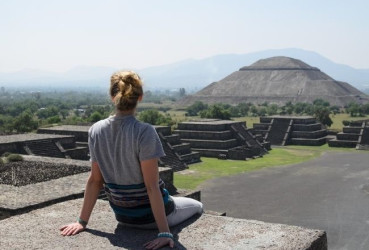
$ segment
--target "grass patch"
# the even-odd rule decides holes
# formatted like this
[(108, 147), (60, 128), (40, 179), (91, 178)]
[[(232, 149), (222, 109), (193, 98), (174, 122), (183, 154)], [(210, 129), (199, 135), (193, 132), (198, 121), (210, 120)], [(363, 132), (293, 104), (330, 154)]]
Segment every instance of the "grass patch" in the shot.
[(258, 117), (249, 116), (245, 117), (238, 117), (232, 118), (232, 120), (237, 121), (242, 121), (246, 122), (246, 126), (249, 128), (252, 128), (254, 123), (260, 123), (260, 118)]
[(174, 173), (174, 184), (177, 188), (190, 189), (195, 189), (200, 187), (205, 181), (220, 177), (234, 175), (269, 167), (282, 166), (304, 162), (318, 157), (325, 152), (332, 151), (341, 151), (366, 153), (369, 154), (369, 152), (364, 150), (358, 150), (351, 148), (343, 148), (329, 147), (327, 143), (321, 146), (290, 146), (274, 148), (266, 155), (262, 158), (247, 161), (229, 160), (220, 160), (213, 158), (201, 157), (202, 163), (192, 164), (188, 170), (177, 172)]
[(360, 120), (369, 119), (369, 116), (359, 117), (352, 117), (348, 114), (344, 113), (342, 114), (330, 115), (331, 118), (333, 122), (332, 126), (329, 129), (335, 130), (342, 131), (343, 126), (342, 121), (344, 120), (353, 121)]
[(201, 157), (202, 162), (190, 166), (189, 170), (182, 171), (174, 173), (174, 184), (177, 188), (190, 189), (196, 189), (204, 182), (211, 179), (225, 176), (234, 175), (267, 167), (279, 166), (293, 164), (303, 162), (317, 157), (321, 155), (322, 151), (316, 150), (303, 150), (285, 147), (283, 148), (276, 148), (270, 151), (270, 153), (262, 158), (247, 161), (229, 160), (220, 160), (213, 158)]

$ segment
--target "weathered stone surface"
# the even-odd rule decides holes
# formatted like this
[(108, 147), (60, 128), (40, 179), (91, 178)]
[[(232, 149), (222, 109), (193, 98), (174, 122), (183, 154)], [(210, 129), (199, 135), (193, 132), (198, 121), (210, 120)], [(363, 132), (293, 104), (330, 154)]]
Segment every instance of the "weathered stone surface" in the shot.
[(196, 101), (200, 101), (211, 104), (220, 103), (237, 104), (241, 102), (259, 104), (266, 102), (282, 105), (289, 101), (293, 103), (300, 102), (306, 102), (311, 103), (316, 99), (320, 98), (328, 101), (332, 105), (344, 106), (351, 102), (368, 103), (369, 97), (349, 84), (344, 82), (337, 81), (319, 70), (318, 68), (312, 67), (301, 61), (292, 58), (284, 57), (274, 57), (260, 60), (250, 66), (242, 68), (217, 82), (212, 83), (195, 94), (186, 97), (178, 102), (178, 106), (188, 106), (192, 104)]
[[(0, 184), (0, 218), (22, 213), (41, 207), (63, 201), (77, 198), (83, 196), (84, 191), (89, 172), (67, 176), (47, 181), (21, 186), (16, 186)], [(91, 163), (87, 161), (67, 159), (35, 156), (24, 156), (26, 161), (32, 161), (56, 164), (66, 164), (74, 166), (90, 167)], [(160, 176), (164, 182), (171, 184), (173, 181), (173, 172), (168, 168), (159, 168)]]
[[(58, 228), (67, 223), (75, 221), (80, 209), (83, 200), (79, 199), (61, 203), (37, 210), (32, 211), (26, 214), (11, 217), (2, 221), (0, 227), (1, 234), (0, 243), (2, 249), (132, 249), (143, 249), (142, 245), (146, 242), (153, 239), (158, 232), (155, 230), (138, 230), (118, 226), (107, 202), (98, 200), (88, 226), (88, 230), (73, 237), (64, 237), (59, 234)], [(327, 249), (326, 232), (293, 226), (266, 223), (262, 222), (208, 215), (204, 214), (199, 219), (194, 218), (172, 229), (175, 239), (175, 249), (295, 249)]]

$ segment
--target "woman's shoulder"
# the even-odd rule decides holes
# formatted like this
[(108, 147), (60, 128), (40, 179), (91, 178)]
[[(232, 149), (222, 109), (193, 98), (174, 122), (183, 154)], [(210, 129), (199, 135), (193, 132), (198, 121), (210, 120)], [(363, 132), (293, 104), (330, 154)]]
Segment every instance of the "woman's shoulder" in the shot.
[(95, 131), (98, 131), (102, 129), (108, 125), (109, 124), (109, 120), (112, 118), (110, 117), (107, 118), (96, 122), (89, 128), (89, 133), (91, 133)]

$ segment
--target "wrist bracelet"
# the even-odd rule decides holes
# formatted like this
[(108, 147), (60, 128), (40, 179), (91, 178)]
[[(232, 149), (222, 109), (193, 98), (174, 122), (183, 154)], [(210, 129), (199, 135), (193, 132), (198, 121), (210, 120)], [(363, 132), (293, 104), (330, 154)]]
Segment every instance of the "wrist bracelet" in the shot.
[(78, 216), (77, 220), (79, 224), (80, 224), (85, 228), (87, 226), (88, 222), (83, 220), (79, 217)]
[(173, 235), (171, 233), (167, 232), (162, 232), (158, 234), (157, 237), (158, 238), (171, 238), (173, 241)]

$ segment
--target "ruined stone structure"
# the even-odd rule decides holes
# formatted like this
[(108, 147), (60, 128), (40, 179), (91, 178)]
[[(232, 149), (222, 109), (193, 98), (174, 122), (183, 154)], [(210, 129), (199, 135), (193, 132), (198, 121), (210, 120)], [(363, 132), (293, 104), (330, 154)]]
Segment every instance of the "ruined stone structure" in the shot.
[(84, 160), (88, 160), (88, 147), (78, 145), (75, 140), (74, 136), (67, 135), (37, 134), (29, 133), (31, 134), (22, 134), (14, 135), (0, 136), (0, 154), (7, 152), (32, 155), (45, 156), (59, 158), (67, 158)]
[(180, 136), (182, 142), (188, 143), (193, 151), (198, 152), (203, 156), (244, 160), (248, 158), (252, 158), (264, 155), (270, 148), (270, 144), (261, 137), (254, 136), (246, 126), (245, 122), (240, 122), (224, 120), (206, 119), (196, 121), (184, 122), (178, 124), (178, 129), (173, 131)]
[[(1, 195), (0, 196), (0, 220), (15, 215), (24, 213), (36, 209), (60, 202), (83, 197), (86, 181), (90, 172), (86, 172), (77, 174), (64, 176), (59, 178), (30, 184), (22, 186), (7, 185), (0, 182)], [(169, 168), (164, 168), (160, 167), (159, 170), (160, 177), (165, 183), (167, 189), (172, 196), (180, 196), (189, 197), (200, 200), (200, 191), (196, 190), (181, 190), (176, 188), (173, 183), (173, 170)], [(24, 155), (24, 159), (31, 167), (33, 162), (38, 163), (42, 162), (46, 168), (49, 164), (53, 165), (58, 164), (65, 164), (73, 166), (85, 167), (90, 168), (90, 164), (88, 161), (47, 157)], [(102, 188), (99, 198), (104, 200), (106, 198), (105, 193)], [(32, 169), (29, 175), (35, 174)], [(22, 178), (23, 174), (19, 177), (15, 176), (14, 178)]]
[[(182, 170), (188, 168), (187, 164), (195, 163), (200, 161), (200, 155), (196, 152), (191, 152), (191, 149), (188, 143), (182, 143), (180, 140), (179, 135), (175, 134), (171, 134), (171, 130), (170, 127), (162, 126), (154, 126), (158, 133), (164, 149), (166, 156), (159, 159), (159, 165), (169, 167), (176, 171)], [(64, 158), (67, 156), (73, 159), (84, 159), (88, 160), (88, 131), (90, 126), (81, 126), (65, 125), (63, 126), (59, 126), (39, 129), (38, 132), (46, 136), (49, 135), (63, 135), (76, 140), (75, 145), (77, 148), (67, 154), (63, 155), (59, 153), (59, 155), (55, 154), (46, 154), (49, 156)], [(37, 150), (40, 145), (38, 141), (34, 147), (36, 151), (32, 152), (26, 152), (29, 154), (40, 155)], [(83, 153), (80, 155), (72, 152), (78, 152)], [(23, 152), (15, 151), (19, 153), (25, 153)]]
[(253, 133), (257, 135), (261, 135), (268, 141), (273, 145), (281, 145), (283, 146), (291, 144), (296, 145), (305, 145), (316, 146), (325, 144), (326, 142), (327, 131), (321, 123), (317, 122), (315, 118), (306, 116), (306, 117), (273, 116), (272, 116), (268, 117), (260, 117), (260, 123), (254, 124), (253, 129)]
[(195, 94), (184, 98), (178, 102), (178, 106), (188, 106), (192, 104), (196, 101), (201, 101), (208, 104), (221, 103), (225, 103), (235, 105), (242, 102), (246, 103), (250, 102), (254, 104), (271, 103), (282, 105), (290, 101), (293, 103), (302, 102), (310, 103), (319, 98), (329, 102), (331, 105), (344, 106), (351, 102), (364, 103), (369, 103), (369, 97), (349, 84), (335, 80), (318, 69), (296, 59), (285, 57), (274, 57), (260, 60), (249, 66), (242, 68), (219, 81), (212, 83)]
[(343, 129), (343, 132), (338, 133), (336, 137), (332, 140), (328, 141), (329, 146), (332, 147), (349, 147), (359, 149), (364, 149), (369, 150), (369, 120), (362, 120), (358, 121), (354, 121), (350, 122), (349, 126), (345, 126)]
[(182, 170), (188, 168), (187, 165), (193, 163), (200, 162), (200, 154), (197, 152), (192, 152), (189, 143), (183, 143), (180, 139), (179, 134), (172, 134), (170, 126), (155, 126), (155, 128), (158, 133), (160, 139), (162, 143), (166, 156), (161, 158), (158, 163), (163, 166), (167, 166), (171, 168), (175, 171)]

